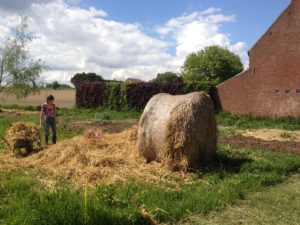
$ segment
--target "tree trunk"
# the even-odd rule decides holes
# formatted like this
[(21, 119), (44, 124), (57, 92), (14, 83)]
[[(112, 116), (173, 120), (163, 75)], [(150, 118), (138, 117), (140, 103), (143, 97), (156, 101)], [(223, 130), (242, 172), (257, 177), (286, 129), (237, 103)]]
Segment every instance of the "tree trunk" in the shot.
[(1, 63), (0, 77), (0, 90), (1, 92), (2, 82), (4, 70), (4, 63), (2, 58)]

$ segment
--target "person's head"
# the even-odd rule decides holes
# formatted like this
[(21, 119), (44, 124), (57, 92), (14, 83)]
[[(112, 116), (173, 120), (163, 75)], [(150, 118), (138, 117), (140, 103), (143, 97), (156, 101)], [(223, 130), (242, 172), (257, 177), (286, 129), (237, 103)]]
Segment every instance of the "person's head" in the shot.
[(47, 98), (47, 103), (50, 104), (48, 103), (52, 104), (54, 100), (54, 99), (53, 95), (49, 95)]

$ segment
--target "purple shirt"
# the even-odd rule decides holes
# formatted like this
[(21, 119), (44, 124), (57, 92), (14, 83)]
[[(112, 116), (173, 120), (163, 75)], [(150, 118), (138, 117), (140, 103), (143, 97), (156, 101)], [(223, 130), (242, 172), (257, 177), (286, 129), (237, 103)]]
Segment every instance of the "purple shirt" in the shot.
[(43, 103), (41, 107), (41, 111), (45, 116), (55, 118), (56, 116), (56, 108), (55, 104), (52, 104), (52, 107), (50, 108), (47, 103)]

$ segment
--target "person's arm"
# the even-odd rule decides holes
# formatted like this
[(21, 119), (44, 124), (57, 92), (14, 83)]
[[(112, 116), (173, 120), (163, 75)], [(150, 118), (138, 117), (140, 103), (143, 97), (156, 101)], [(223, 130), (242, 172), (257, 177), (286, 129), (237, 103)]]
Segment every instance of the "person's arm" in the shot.
[(42, 104), (41, 108), (40, 117), (40, 126), (42, 126), (42, 122), (44, 118), (44, 107)]
[(56, 124), (57, 122), (57, 108), (55, 103), (54, 105), (54, 109), (55, 119)]
[(44, 117), (44, 113), (42, 111), (40, 114), (40, 126), (42, 126), (42, 122)]

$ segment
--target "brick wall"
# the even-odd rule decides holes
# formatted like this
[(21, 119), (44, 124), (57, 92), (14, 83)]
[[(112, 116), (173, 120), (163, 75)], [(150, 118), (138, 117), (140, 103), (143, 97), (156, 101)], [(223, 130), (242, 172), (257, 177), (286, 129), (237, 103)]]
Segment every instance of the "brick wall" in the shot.
[[(249, 52), (250, 64), (249, 69), (241, 74), (234, 77), (224, 82), (217, 87), (222, 109), (229, 112), (239, 114), (248, 114), (258, 116), (270, 116), (274, 117), (287, 116), (300, 117), (300, 93), (296, 93), (297, 88), (300, 92), (300, 0), (292, 0), (291, 4), (284, 11), (275, 22), (261, 38), (256, 43)], [(275, 94), (275, 90), (281, 91), (279, 93)], [(285, 93), (288, 89), (291, 93)]]

